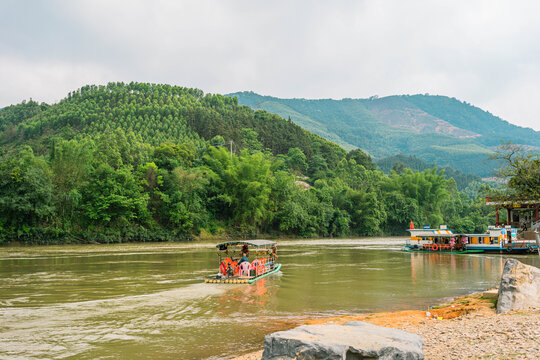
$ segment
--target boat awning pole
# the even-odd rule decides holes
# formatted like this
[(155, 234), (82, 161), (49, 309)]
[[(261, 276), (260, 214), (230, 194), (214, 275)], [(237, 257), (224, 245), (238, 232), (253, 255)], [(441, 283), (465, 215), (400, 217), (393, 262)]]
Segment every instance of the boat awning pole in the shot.
[(540, 236), (538, 230), (535, 230), (534, 232), (537, 246), (537, 250), (540, 257)]

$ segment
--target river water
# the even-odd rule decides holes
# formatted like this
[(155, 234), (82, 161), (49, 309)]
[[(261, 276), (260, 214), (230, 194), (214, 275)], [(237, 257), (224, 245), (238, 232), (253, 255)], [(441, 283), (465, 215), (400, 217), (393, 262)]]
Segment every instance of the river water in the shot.
[[(505, 256), (477, 254), (459, 255), (400, 252), (404, 238), (372, 238), (367, 239), (315, 240), (291, 240), (279, 242), (279, 262), (283, 264), (281, 272), (263, 279), (251, 285), (206, 284), (201, 281), (205, 276), (217, 272), (217, 259), (214, 244), (192, 243), (96, 245), (0, 248), (0, 359), (148, 359), (216, 359), (227, 358), (261, 348), (265, 334), (301, 323), (304, 319), (391, 310), (422, 309), (450, 298), (497, 286), (504, 263)], [(517, 256), (524, 263), (540, 266), (539, 256)]]

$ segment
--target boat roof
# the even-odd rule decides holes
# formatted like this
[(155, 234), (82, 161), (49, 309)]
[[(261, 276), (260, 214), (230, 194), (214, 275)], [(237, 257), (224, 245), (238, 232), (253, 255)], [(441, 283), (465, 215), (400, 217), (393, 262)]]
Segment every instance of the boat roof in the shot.
[(218, 247), (216, 248), (222, 249), (230, 245), (242, 245), (247, 244), (248, 246), (259, 247), (266, 247), (273, 246), (277, 244), (275, 241), (265, 240), (250, 240), (242, 241), (236, 240), (238, 241), (232, 241), (221, 243), (215, 246)]
[(443, 237), (450, 237), (458, 235), (459, 234), (455, 234), (449, 229), (433, 229), (429, 228), (423, 229), (420, 228), (416, 229), (407, 229), (411, 234), (411, 236), (422, 236)]

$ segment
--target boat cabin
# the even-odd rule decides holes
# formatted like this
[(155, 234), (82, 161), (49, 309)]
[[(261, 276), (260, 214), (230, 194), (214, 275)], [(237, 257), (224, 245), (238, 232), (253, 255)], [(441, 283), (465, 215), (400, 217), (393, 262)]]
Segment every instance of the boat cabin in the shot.
[(489, 226), (487, 232), (483, 234), (468, 234), (469, 240), (471, 244), (498, 244), (503, 245), (508, 242), (517, 241), (517, 229), (507, 226), (502, 228), (497, 226)]
[(463, 248), (464, 242), (463, 236), (454, 233), (445, 225), (441, 225), (439, 229), (433, 229), (428, 226), (418, 229), (412, 228), (408, 230), (412, 237), (406, 243), (406, 247), (416, 250), (431, 251), (451, 251)]

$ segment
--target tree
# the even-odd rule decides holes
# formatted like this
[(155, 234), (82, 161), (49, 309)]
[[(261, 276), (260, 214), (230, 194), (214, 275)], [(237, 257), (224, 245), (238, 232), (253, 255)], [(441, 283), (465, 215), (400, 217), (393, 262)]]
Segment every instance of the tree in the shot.
[(82, 190), (83, 200), (82, 207), (84, 214), (92, 225), (122, 227), (133, 223), (144, 224), (148, 223), (148, 213), (147, 206), (149, 197), (148, 193), (144, 192), (139, 180), (133, 175), (131, 167), (126, 166), (116, 169), (105, 163), (98, 166), (92, 173), (88, 182)]
[(17, 156), (0, 162), (0, 227), (6, 227), (17, 232), (24, 231), (28, 231), (32, 227), (38, 226), (54, 213), (54, 208), (52, 202), (52, 194), (53, 190), (51, 178), (51, 173), (45, 161), (41, 158), (35, 157), (31, 148), (25, 146)]
[(354, 159), (357, 164), (360, 165), (364, 166), (367, 170), (375, 170), (376, 167), (374, 162), (372, 160), (371, 156), (359, 149), (353, 149), (347, 154), (346, 159), (349, 160)]
[(69, 227), (74, 219), (75, 210), (78, 208), (81, 198), (80, 190), (84, 185), (91, 170), (91, 166), (94, 152), (94, 146), (93, 142), (84, 141), (80, 142), (73, 140), (67, 141), (63, 140), (58, 143), (53, 143), (50, 155), (50, 168), (52, 171), (52, 182), (54, 186), (54, 202), (56, 206), (60, 220), (63, 226)]
[(270, 200), (271, 186), (273, 179), (271, 172), (271, 162), (268, 156), (260, 152), (251, 154), (247, 151), (243, 151), (239, 156), (229, 154), (225, 148), (218, 148), (210, 147), (208, 153), (203, 158), (207, 169), (207, 173), (211, 180), (209, 186), (209, 202), (215, 210), (218, 217), (228, 221), (239, 230), (245, 234), (259, 231), (263, 227), (271, 221), (271, 210), (272, 204)]
[(396, 161), (392, 167), (391, 171), (396, 172), (394, 173), (400, 174), (404, 173), (406, 168), (407, 168), (405, 164), (406, 163), (404, 163), (400, 161)]
[(161, 194), (162, 198), (162, 206), (161, 213), (167, 223), (180, 233), (199, 233), (201, 228), (205, 226), (209, 220), (209, 216), (205, 202), (207, 198), (206, 193), (210, 178), (206, 176), (204, 169), (199, 168), (191, 169), (177, 168), (165, 176), (164, 183), (165, 192)]
[(221, 147), (225, 146), (225, 141), (222, 135), (217, 135), (213, 137), (209, 142), (210, 145), (216, 147)]
[(318, 154), (315, 154), (309, 161), (308, 172), (311, 178), (318, 179), (324, 178), (326, 174), (328, 171), (328, 165), (325, 159), (322, 155)]
[(492, 159), (503, 161), (503, 166), (497, 170), (497, 175), (508, 180), (508, 187), (507, 196), (529, 199), (540, 199), (540, 153), (536, 151), (526, 151), (516, 145), (509, 143), (503, 143), (492, 157)]
[(250, 154), (242, 153), (240, 157), (233, 159), (233, 166), (225, 171), (225, 181), (230, 191), (232, 201), (232, 205), (235, 210), (234, 222), (243, 232), (258, 231), (266, 222), (270, 220), (270, 213), (268, 209), (270, 202), (271, 183), (272, 179), (270, 170), (271, 164), (264, 154), (260, 153)]
[(160, 145), (154, 149), (154, 157), (155, 163), (160, 167), (172, 171), (174, 168), (182, 166), (186, 167), (190, 167), (196, 156), (195, 146), (190, 142), (177, 145), (169, 142), (167, 142)]
[[(448, 189), (449, 183), (444, 176), (444, 172), (434, 168), (419, 172), (414, 172), (407, 168), (404, 173), (400, 174), (394, 173), (382, 184), (382, 188), (386, 193), (390, 194), (395, 192), (395, 195), (387, 197), (387, 212), (395, 211), (395, 206), (405, 206), (412, 217), (415, 207), (417, 207), (419, 220), (433, 226), (439, 226), (443, 221), (443, 216), (441, 208), (444, 202), (450, 197), (450, 193)], [(403, 229), (405, 229), (409, 221), (414, 219), (402, 218)], [(415, 203), (415, 205), (411, 204), (411, 201)], [(398, 217), (392, 220), (398, 220)]]
[(302, 174), (305, 174), (307, 170), (307, 166), (306, 157), (302, 150), (296, 147), (289, 149), (286, 158), (286, 162), (289, 168), (290, 169), (298, 172)]
[(252, 129), (248, 128), (244, 128), (241, 130), (242, 146), (247, 149), (251, 152), (262, 151), (263, 147), (262, 143), (258, 140), (258, 133)]

